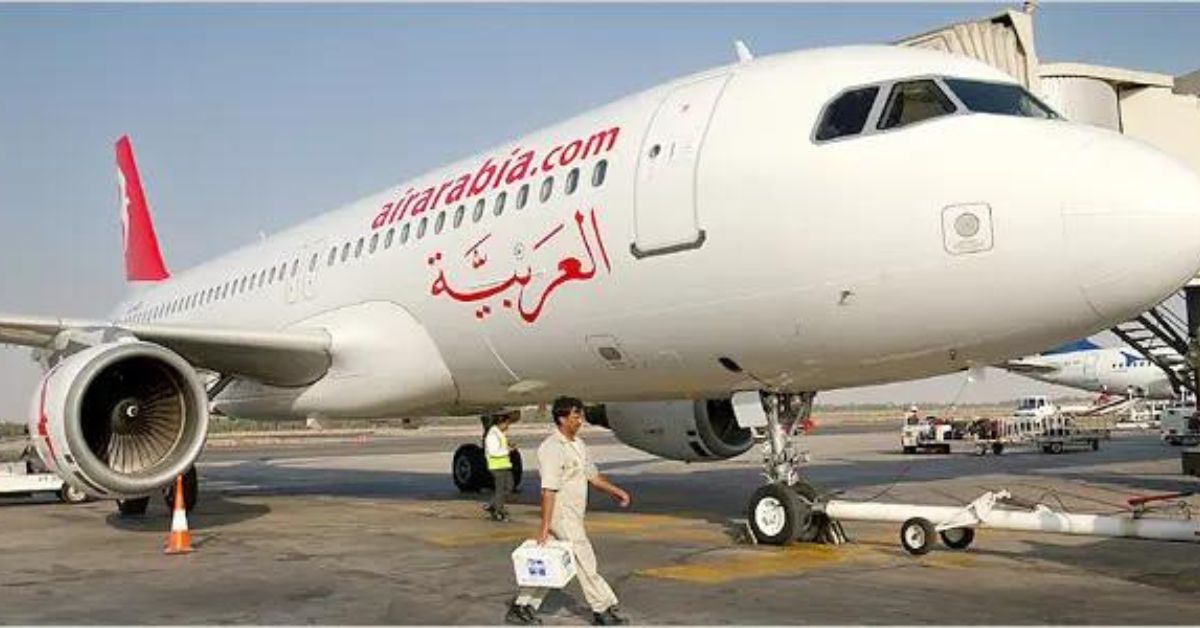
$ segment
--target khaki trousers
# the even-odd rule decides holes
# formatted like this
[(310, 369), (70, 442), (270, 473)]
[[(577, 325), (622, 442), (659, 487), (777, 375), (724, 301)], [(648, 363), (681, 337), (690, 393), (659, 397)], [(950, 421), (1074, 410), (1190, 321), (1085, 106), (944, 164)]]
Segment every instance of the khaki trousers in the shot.
[[(588, 604), (594, 612), (602, 612), (618, 603), (617, 597), (608, 584), (598, 573), (596, 557), (584, 527), (582, 514), (564, 513), (562, 517), (556, 515), (551, 521), (551, 533), (556, 539), (571, 542), (577, 570), (576, 579), (579, 583)], [(515, 604), (531, 606), (536, 612), (550, 589), (538, 587), (524, 587), (519, 589)]]

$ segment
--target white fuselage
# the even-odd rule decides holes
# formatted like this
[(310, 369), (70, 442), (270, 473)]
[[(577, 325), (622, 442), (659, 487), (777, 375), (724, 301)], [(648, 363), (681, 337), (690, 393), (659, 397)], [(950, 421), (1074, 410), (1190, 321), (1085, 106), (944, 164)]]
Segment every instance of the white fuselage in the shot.
[[(715, 69), (642, 92), (414, 179), (154, 285), (118, 307), (114, 319), (247, 328), (326, 327), (333, 338), (333, 369), (317, 384), (289, 390), (238, 381), (218, 397), (217, 409), (244, 416), (383, 416), (430, 408), (524, 403), (570, 392), (590, 400), (698, 398), (769, 385), (785, 390), (819, 390), (922, 377), (1016, 356), (1103, 329), (1147, 308), (1191, 278), (1200, 262), (1200, 183), (1153, 150), (1106, 131), (1061, 121), (978, 114), (952, 115), (889, 131), (820, 144), (811, 139), (822, 108), (847, 87), (929, 75), (1012, 83), (1008, 76), (972, 60), (926, 51), (865, 47), (791, 53)], [(948, 207), (984, 207), (988, 245), (963, 248), (947, 219)], [(1115, 266), (1102, 242), (1120, 236), (1133, 250)], [(577, 189), (567, 195), (564, 183), (578, 167)], [(527, 183), (528, 203), (517, 210), (516, 199)], [(606, 164), (603, 183), (592, 185), (600, 163)], [(486, 207), (479, 222), (472, 215), (480, 198)], [(454, 225), (459, 204), (466, 217)]]
[(1099, 393), (1124, 394), (1130, 392), (1153, 399), (1174, 399), (1176, 396), (1167, 376), (1160, 367), (1127, 348), (1101, 348), (1097, 349), (1027, 357), (1015, 362), (1053, 368), (1042, 372), (1024, 372), (1020, 374), (1045, 382)]

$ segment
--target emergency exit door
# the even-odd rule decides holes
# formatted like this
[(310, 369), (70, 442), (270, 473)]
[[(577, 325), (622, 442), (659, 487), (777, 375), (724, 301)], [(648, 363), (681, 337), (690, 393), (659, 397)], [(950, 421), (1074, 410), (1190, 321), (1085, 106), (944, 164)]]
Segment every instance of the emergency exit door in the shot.
[(635, 241), (630, 249), (636, 258), (677, 252), (697, 248), (703, 244), (706, 235), (699, 224), (696, 205), (696, 175), (699, 155), (715, 106), (730, 75), (725, 74), (678, 86), (667, 95), (656, 111), (641, 147), (635, 183)]

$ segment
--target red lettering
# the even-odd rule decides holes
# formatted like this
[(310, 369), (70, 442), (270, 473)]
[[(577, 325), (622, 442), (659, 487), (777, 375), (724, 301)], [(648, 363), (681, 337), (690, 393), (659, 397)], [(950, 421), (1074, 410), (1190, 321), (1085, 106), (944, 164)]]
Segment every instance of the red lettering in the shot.
[(469, 190), (468, 196), (474, 196), (482, 192), (490, 185), (491, 181), (496, 172), (496, 168), (490, 156), (480, 168), (473, 180)]
[(562, 150), (562, 146), (557, 146), (550, 151), (543, 160), (541, 168), (542, 172), (548, 172), (554, 169), (553, 157)]
[(382, 209), (376, 216), (372, 222), (372, 229), (378, 229), (384, 225), (387, 224), (389, 215), (391, 212), (393, 205), (392, 203), (388, 203), (382, 206)]
[(565, 166), (571, 163), (578, 155), (582, 147), (582, 140), (577, 139), (568, 144), (559, 161), (559, 165)]
[[(593, 155), (609, 151), (613, 148), (619, 134), (620, 127), (614, 127), (604, 131), (594, 134), (588, 139), (581, 158), (585, 159)], [(604, 145), (606, 139), (607, 141), (607, 146)]]

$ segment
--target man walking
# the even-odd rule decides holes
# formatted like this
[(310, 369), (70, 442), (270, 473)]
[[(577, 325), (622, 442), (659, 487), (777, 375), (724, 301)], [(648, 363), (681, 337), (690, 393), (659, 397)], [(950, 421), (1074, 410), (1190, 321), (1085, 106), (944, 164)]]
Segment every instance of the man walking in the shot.
[[(585, 444), (577, 435), (583, 423), (583, 403), (577, 398), (561, 397), (553, 401), (552, 413), (557, 429), (542, 442), (537, 453), (541, 480), (541, 525), (537, 541), (544, 543), (551, 537), (571, 543), (577, 569), (577, 577), (587, 602), (593, 611), (593, 625), (614, 625), (627, 624), (628, 620), (618, 614), (616, 595), (606, 581), (598, 574), (596, 558), (584, 526), (589, 484), (613, 497), (621, 507), (628, 507), (631, 499), (628, 493), (602, 476), (590, 459)], [(527, 624), (541, 623), (535, 614), (548, 590), (536, 588), (521, 590), (505, 618), (508, 623)]]
[(506, 431), (519, 415), (509, 413), (498, 416), (495, 422), (485, 435), (485, 449), (488, 470), (492, 474), (494, 482), (494, 492), (490, 504), (486, 507), (493, 521), (507, 521), (509, 517), (506, 507), (507, 500), (512, 492), (514, 484), (513, 469), (510, 453), (514, 448), (509, 445)]

